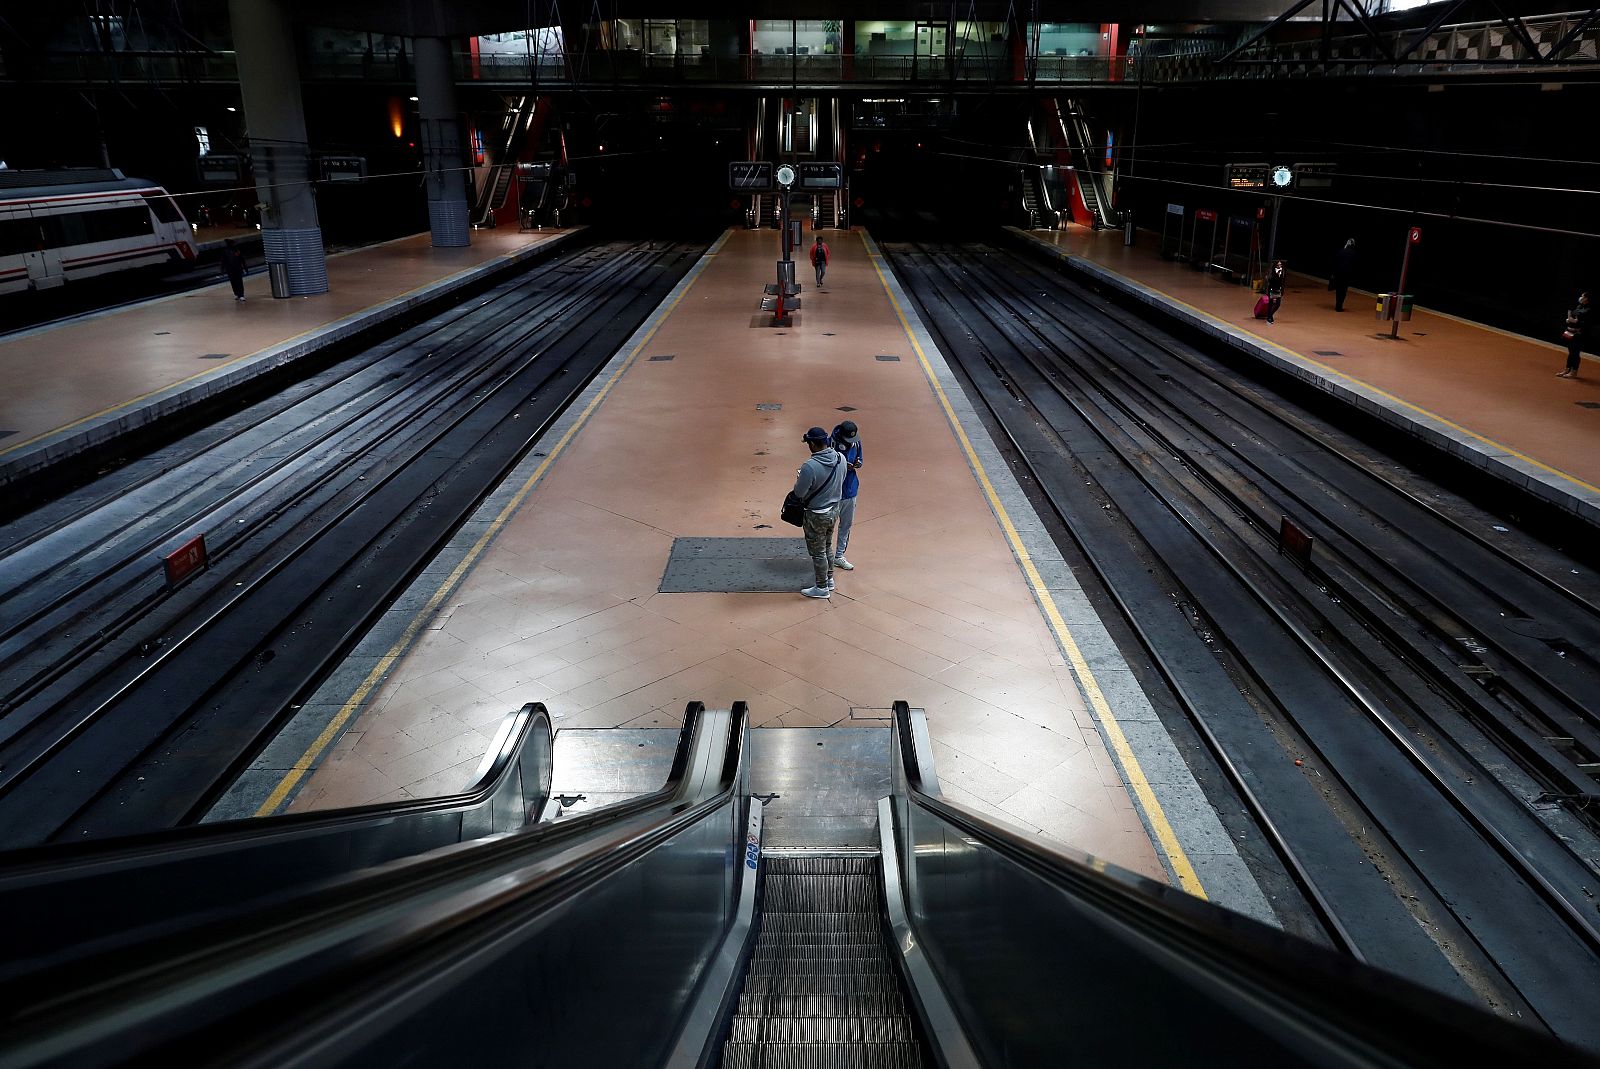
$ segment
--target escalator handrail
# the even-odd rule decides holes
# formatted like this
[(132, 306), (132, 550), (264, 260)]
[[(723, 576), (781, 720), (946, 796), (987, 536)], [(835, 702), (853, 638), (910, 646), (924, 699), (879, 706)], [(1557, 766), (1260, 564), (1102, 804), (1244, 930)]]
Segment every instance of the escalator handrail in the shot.
[[(504, 723), (501, 730), (502, 745), (487, 754), (474, 784), (461, 792), (448, 795), (309, 812), (245, 818), (154, 831), (112, 839), (31, 847), (3, 854), (6, 869), (0, 883), (38, 869), (58, 869), (78, 862), (115, 863), (130, 861), (145, 853), (163, 854), (171, 850), (225, 847), (239, 841), (260, 841), (268, 836), (297, 835), (373, 822), (388, 822), (411, 815), (476, 809), (489, 803), (504, 786), (504, 779), (533, 744), (548, 747), (553, 737), (550, 715), (542, 702), (531, 702), (506, 717), (519, 725), (508, 734)], [(685, 774), (692, 734), (705, 705), (691, 701), (686, 707), (670, 770), (662, 788), (650, 794), (618, 803), (612, 810), (646, 808), (673, 794)], [(549, 798), (550, 786), (547, 775), (542, 784), (542, 800)]]
[(1508, 1064), (1529, 1063), (1541, 1053), (1559, 1063), (1600, 1066), (1600, 1061), (1522, 1023), (1507, 1020), (1268, 925), (1083, 853), (1025, 834), (940, 796), (922, 767), (932, 748), (924, 717), (903, 701), (893, 702), (893, 751), (898, 751), (897, 767), (891, 770), (907, 801), (954, 828), (958, 833), (1037, 876), (1122, 927), (1153, 940), (1223, 978), (1248, 986), (1258, 997), (1300, 1014), (1313, 1013), (1323, 1025), (1335, 1023), (1344, 1032), (1415, 1065), (1460, 1064), (1461, 1057), (1504, 1055)]
[[(292, 886), (307, 888), (344, 878), (353, 868), (382, 863), (523, 825), (514, 819), (487, 829), (483, 815), (512, 784), (507, 781), (526, 759), (536, 764), (537, 789), (528, 797), (525, 771), (523, 796), (517, 803), (532, 822), (550, 795), (551, 718), (542, 703), (528, 703), (501, 727), (501, 745), (486, 758), (477, 785), (461, 794), (372, 806), (189, 826), (120, 839), (37, 848), (6, 855), (0, 875), (0, 909), (15, 917), (78, 906), (75, 921), (58, 932), (34, 925), (20, 930), (0, 964), (0, 980), (43, 966), (137, 943), (196, 924), (211, 915), (229, 916), (247, 901), (279, 895)], [(671, 802), (688, 776), (695, 735), (704, 712), (704, 703), (689, 702), (667, 779), (660, 790), (561, 822), (564, 836)]]
[[(369, 1003), (384, 983), (444, 973), (453, 953), (466, 953), (476, 939), (512, 921), (522, 925), (559, 907), (738, 799), (747, 723), (746, 704), (738, 701), (723, 719), (699, 715), (675, 796), (619, 814), (614, 806), (564, 821), (441, 849), (354, 875), (336, 883), (290, 892), (277, 901), (243, 909), (235, 916), (42, 970), (38, 974), (0, 984), (0, 1048), (19, 1065), (44, 1064), (28, 1058), (28, 1051), (61, 1050), (63, 1043), (125, 1044), (118, 1057), (140, 1057), (142, 1043), (180, 1044), (198, 1035), (228, 1034), (219, 1014), (253, 1022), (275, 1021), (285, 1030), (272, 1041), (298, 1042), (296, 1015), (283, 1009), (299, 993), (308, 1012), (328, 1009), (320, 993), (332, 989), (361, 992)], [(726, 730), (722, 750), (710, 749), (718, 740), (706, 730)], [(270, 1004), (274, 1012), (252, 1016), (258, 1007)]]

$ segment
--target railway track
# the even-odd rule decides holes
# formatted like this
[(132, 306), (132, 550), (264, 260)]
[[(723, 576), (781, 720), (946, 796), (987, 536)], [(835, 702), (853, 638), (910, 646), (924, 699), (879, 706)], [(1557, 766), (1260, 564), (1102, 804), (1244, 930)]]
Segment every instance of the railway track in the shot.
[[(1600, 982), (1595, 758), (1600, 710), (1600, 589), (1588, 578), (1519, 560), (1517, 535), (1409, 482), (1398, 463), (1377, 456), (1171, 338), (1029, 262), (991, 250), (890, 244), (884, 248), (932, 327), (1083, 556), (1092, 564), (1173, 696), (1253, 817), (1330, 940), (1353, 954), (1456, 994), (1472, 993), (1507, 1013), (1537, 1020), (1570, 1041), (1600, 1046), (1600, 1027), (1587, 1009)], [(1315, 539), (1304, 561), (1280, 551), (1283, 519)]]
[[(565, 254), (406, 331), (109, 477), (0, 527), (0, 848), (148, 830), (194, 820), (375, 618), (689, 268), (698, 250), (690, 246), (616, 243)], [(211, 564), (201, 575), (169, 591), (156, 564), (159, 553), (195, 533), (205, 533)]]

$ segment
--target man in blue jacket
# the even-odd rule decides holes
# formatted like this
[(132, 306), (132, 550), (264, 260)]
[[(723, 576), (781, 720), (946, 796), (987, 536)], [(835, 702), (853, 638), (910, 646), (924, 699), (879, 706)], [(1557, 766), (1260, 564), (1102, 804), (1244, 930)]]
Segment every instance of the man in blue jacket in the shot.
[(834, 587), (830, 550), (847, 466), (842, 456), (833, 447), (830, 434), (820, 427), (811, 427), (802, 438), (812, 452), (810, 458), (799, 468), (793, 492), (804, 504), (803, 532), (814, 567), (815, 585), (800, 590), (805, 597), (828, 598)]
[(832, 437), (835, 450), (843, 457), (847, 468), (843, 485), (837, 528), (837, 544), (830, 563), (835, 568), (848, 571), (855, 567), (845, 556), (850, 537), (859, 485), (858, 472), (864, 462), (864, 456), (857, 426), (853, 421), (847, 420), (842, 422), (834, 429)]

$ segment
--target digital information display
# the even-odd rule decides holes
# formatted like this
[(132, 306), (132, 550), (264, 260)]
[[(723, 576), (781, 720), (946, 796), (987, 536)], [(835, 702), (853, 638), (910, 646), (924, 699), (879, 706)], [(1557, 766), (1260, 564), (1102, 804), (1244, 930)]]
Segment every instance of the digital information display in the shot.
[(729, 166), (729, 188), (736, 192), (762, 192), (770, 190), (773, 185), (773, 166), (770, 162), (761, 161), (731, 162)]
[(842, 163), (799, 163), (798, 187), (802, 189), (837, 189), (842, 187), (843, 181)]
[(365, 180), (367, 170), (365, 157), (341, 156), (325, 156), (317, 159), (323, 181), (329, 182), (360, 182)]
[(208, 154), (198, 158), (197, 164), (199, 177), (203, 182), (214, 183), (237, 184), (242, 181), (244, 172), (243, 160), (239, 155), (217, 154)]

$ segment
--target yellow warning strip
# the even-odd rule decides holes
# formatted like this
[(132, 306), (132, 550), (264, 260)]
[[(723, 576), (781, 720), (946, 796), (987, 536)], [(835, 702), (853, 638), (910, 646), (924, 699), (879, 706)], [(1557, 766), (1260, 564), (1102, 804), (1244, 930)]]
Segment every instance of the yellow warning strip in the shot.
[[(1417, 405), (1345, 372), (1242, 327), (1238, 327), (1205, 310), (1130, 276), (1118, 275), (1167, 301), (1219, 326), (1246, 335), (1273, 350), (1316, 368), (1330, 376), (1368, 391), (1394, 404), (1479, 442), (1496, 452), (1504, 454), (1587, 491), (1600, 495), (1600, 488)], [(1469, 324), (1525, 341), (1529, 339), (1480, 324)], [(1119, 274), (1091, 259), (1090, 262), (1110, 274)], [(1426, 312), (1432, 316), (1443, 313)]]
[[(407, 651), (416, 636), (455, 589), (568, 445), (700, 277), (698, 270), (667, 307), (530, 476), (422, 608), (335, 715), (254, 812), (256, 817), (271, 816), (318, 761), (394, 664)], [(701, 259), (707, 263), (716, 253), (716, 246)]]
[[(209, 376), (270, 351), (290, 346), (301, 340), (365, 316), (377, 308), (406, 299), (427, 288), (454, 280), (467, 273), (497, 265), (502, 261), (511, 261), (518, 253), (507, 253), (421, 284), (392, 297), (384, 298), (330, 322), (317, 325), (281, 341), (277, 341), (252, 352), (214, 364), (205, 370), (159, 387), (0, 449), (0, 457), (45, 439), (65, 432), (138, 404), (143, 401)], [(532, 249), (546, 243), (547, 239), (525, 248)]]
[(1182, 890), (1203, 899), (1208, 897), (1190, 859), (1184, 851), (1105, 696), (1000, 499), (934, 371), (884, 273), (881, 255), (869, 253), (881, 282), (927, 378), (1036, 597), (1113, 748), (1121, 770), (1169, 862)]

